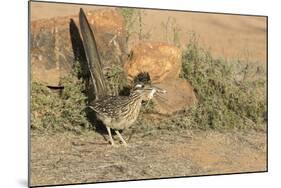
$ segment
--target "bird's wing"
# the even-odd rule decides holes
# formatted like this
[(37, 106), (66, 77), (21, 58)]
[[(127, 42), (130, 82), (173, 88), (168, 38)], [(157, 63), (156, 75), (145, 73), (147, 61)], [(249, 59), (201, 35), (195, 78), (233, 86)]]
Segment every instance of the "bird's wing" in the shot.
[(97, 49), (96, 41), (93, 33), (86, 16), (82, 8), (80, 10), (79, 16), (80, 28), (83, 40), (83, 43), (87, 59), (92, 81), (94, 85), (95, 92), (95, 96), (96, 100), (97, 100), (101, 98), (107, 94), (107, 89), (105, 79), (102, 70), (100, 58)]

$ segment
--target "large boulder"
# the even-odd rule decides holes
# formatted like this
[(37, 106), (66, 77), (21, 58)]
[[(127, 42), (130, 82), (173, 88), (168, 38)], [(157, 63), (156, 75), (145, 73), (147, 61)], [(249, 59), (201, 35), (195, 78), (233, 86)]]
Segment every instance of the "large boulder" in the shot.
[[(77, 14), (72, 16), (60, 17), (49, 19), (36, 20), (31, 22), (30, 50), (31, 54), (31, 68), (32, 80), (40, 82), (50, 86), (58, 86), (62, 77), (66, 76), (72, 69), (74, 60), (78, 60), (81, 62), (85, 61), (85, 55), (81, 38), (79, 32), (78, 11)], [(115, 9), (110, 9), (98, 9), (94, 11), (86, 12), (88, 19), (96, 38), (98, 50), (99, 52), (103, 67), (107, 67), (117, 63), (121, 65), (123, 56), (127, 51), (126, 37), (125, 22), (122, 15)]]
[(104, 67), (106, 66), (109, 67), (115, 64), (122, 65), (125, 57), (127, 53), (127, 47), (126, 36), (127, 36), (124, 17), (120, 13), (120, 12), (115, 9), (100, 9), (96, 11), (91, 11), (87, 13), (87, 15), (89, 22), (93, 27), (98, 47), (100, 57), (101, 55), (101, 60)]
[(193, 88), (189, 82), (187, 80), (178, 78), (176, 79), (170, 80), (166, 80), (166, 81), (155, 85), (161, 88), (164, 88), (167, 92), (166, 94), (161, 97), (154, 96), (153, 101), (155, 105), (155, 111), (158, 113), (166, 115), (171, 115), (175, 113), (176, 112), (182, 111), (189, 108), (193, 105), (197, 103), (197, 99), (193, 90)]
[(128, 59), (124, 65), (125, 70), (128, 76), (128, 79), (132, 81), (135, 76), (142, 72), (148, 72), (153, 83), (158, 83), (162, 82), (165, 80), (170, 80), (178, 78), (181, 68), (181, 50), (178, 48), (169, 44), (160, 42), (141, 42), (132, 48), (131, 52)]

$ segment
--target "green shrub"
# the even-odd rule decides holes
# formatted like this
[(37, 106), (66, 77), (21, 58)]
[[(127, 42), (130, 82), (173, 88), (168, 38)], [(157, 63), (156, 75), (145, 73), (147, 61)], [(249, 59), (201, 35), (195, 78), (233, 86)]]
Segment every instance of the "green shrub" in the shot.
[(188, 118), (193, 126), (205, 129), (208, 128), (216, 128), (220, 129), (235, 128), (241, 129), (250, 127), (257, 128), (264, 124), (266, 111), (266, 98), (265, 94), (266, 90), (266, 76), (263, 65), (257, 63), (247, 64), (239, 61), (233, 62), (227, 62), (226, 60), (213, 58), (208, 52), (198, 46), (196, 38), (193, 38), (190, 42), (183, 54), (182, 61), (182, 76), (191, 82), (199, 99), (199, 103), (185, 113), (185, 117), (180, 119)]
[(76, 77), (76, 70), (68, 76), (62, 79), (62, 84), (64, 87), (63, 91), (58, 93), (53, 91), (44, 85), (34, 81), (32, 81), (31, 86), (31, 128), (39, 130), (45, 129), (54, 130), (68, 130), (81, 131), (81, 130), (89, 127), (89, 123), (86, 117), (85, 109), (86, 105), (86, 97), (83, 92), (84, 90), (84, 85), (81, 80)]
[(106, 81), (109, 88), (109, 94), (112, 95), (117, 95), (121, 92), (122, 92), (124, 88), (128, 87), (128, 85), (126, 75), (123, 69), (120, 65), (113, 65), (110, 69), (106, 74)]
[(125, 20), (126, 27), (125, 27), (127, 35), (127, 40), (126, 38), (127, 42), (128, 42), (130, 38), (133, 34), (135, 32), (133, 28), (136, 21), (136, 9), (132, 8), (121, 8), (119, 9), (121, 13)]

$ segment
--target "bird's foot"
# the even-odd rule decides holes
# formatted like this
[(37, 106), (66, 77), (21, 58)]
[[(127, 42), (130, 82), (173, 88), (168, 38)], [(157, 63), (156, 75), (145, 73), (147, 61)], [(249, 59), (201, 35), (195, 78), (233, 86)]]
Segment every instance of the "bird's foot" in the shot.
[(122, 144), (126, 147), (130, 146), (125, 142)]

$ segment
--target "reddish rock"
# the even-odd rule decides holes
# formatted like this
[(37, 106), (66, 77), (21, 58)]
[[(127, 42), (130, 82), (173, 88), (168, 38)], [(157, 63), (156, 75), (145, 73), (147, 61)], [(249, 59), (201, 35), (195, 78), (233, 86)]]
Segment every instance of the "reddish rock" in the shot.
[(155, 105), (155, 110), (156, 112), (161, 114), (170, 115), (176, 112), (184, 110), (189, 108), (193, 105), (197, 103), (197, 99), (193, 90), (193, 88), (189, 82), (187, 80), (178, 78), (179, 79), (167, 80), (164, 82), (155, 85), (166, 90), (168, 92), (162, 96), (164, 97), (154, 97), (153, 101)]
[[(85, 61), (85, 56), (81, 39), (79, 32), (78, 11), (76, 15), (64, 17), (58, 17), (50, 19), (44, 19), (33, 21), (31, 23), (31, 35), (30, 39), (31, 61), (31, 67), (32, 79), (43, 83), (47, 85), (58, 86), (61, 78), (67, 75), (71, 70), (75, 60)], [(115, 9), (105, 9), (100, 9), (86, 13), (90, 24), (94, 32), (103, 67), (107, 67), (113, 64), (122, 64), (122, 55), (126, 54), (127, 46), (125, 40), (126, 36), (124, 19), (120, 13)]]
[(120, 66), (123, 62), (123, 56), (127, 53), (126, 32), (125, 25), (125, 21), (122, 15), (115, 9), (100, 9), (97, 11), (91, 11), (87, 13), (88, 20), (94, 30), (96, 40), (97, 40), (98, 49), (101, 57), (102, 62), (104, 66), (110, 66), (114, 64), (119, 64)]
[(133, 80), (133, 78), (141, 72), (148, 72), (153, 83), (163, 82), (165, 80), (171, 80), (179, 77), (179, 75), (181, 68), (181, 53), (180, 49), (174, 46), (165, 43), (155, 42), (142, 42), (132, 48), (130, 56), (126, 62), (125, 61), (124, 67), (127, 73), (129, 80)]

